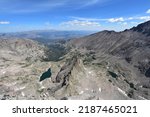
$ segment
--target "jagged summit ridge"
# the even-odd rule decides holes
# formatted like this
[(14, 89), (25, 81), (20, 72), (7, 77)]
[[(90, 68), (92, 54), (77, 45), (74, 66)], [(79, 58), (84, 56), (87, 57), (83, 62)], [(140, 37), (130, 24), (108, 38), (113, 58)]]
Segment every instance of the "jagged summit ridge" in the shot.
[(131, 28), (131, 30), (135, 31), (140, 32), (147, 35), (148, 36), (150, 36), (150, 21), (147, 21), (147, 22), (140, 24), (136, 27)]

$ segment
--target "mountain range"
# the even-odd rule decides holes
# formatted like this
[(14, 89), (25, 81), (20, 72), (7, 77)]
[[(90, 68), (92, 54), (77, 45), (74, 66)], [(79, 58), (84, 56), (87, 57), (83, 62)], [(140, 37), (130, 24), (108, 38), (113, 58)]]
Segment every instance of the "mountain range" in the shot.
[[(48, 44), (37, 42), (39, 38), (36, 36), (31, 36), (34, 32), (30, 32), (31, 35), (26, 36), (29, 39), (24, 39), (24, 34), (16, 39), (9, 39), (10, 36), (4, 35), (6, 34), (1, 34), (0, 53), (1, 57), (0, 58), (0, 98), (3, 99), (71, 99), (83, 99), (104, 100), (102, 99), (127, 100), (133, 99), (140, 100), (145, 100), (150, 99), (150, 21), (145, 22), (137, 26), (120, 32), (111, 31), (107, 31), (107, 30), (99, 32), (82, 37), (79, 36), (78, 38), (65, 41), (61, 40)], [(52, 71), (52, 77), (43, 81), (42, 83), (39, 83), (39, 77), (50, 67)], [(46, 42), (49, 43), (47, 39), (52, 37), (58, 39), (57, 36), (53, 36), (52, 34), (47, 35), (47, 32), (41, 32), (45, 35)], [(71, 37), (68, 36), (65, 36), (67, 40)], [(59, 39), (65, 39), (59, 37), (62, 37), (58, 35)], [(68, 34), (73, 37), (72, 33)], [(23, 38), (23, 40), (19, 39), (18, 38)]]
[(32, 31), (17, 32), (9, 33), (0, 33), (0, 38), (3, 39), (30, 39), (35, 40), (40, 42), (45, 43), (58, 40), (65, 40), (77, 38), (82, 37), (86, 35), (92, 34), (95, 31), (67, 31), (51, 30), (34, 30)]

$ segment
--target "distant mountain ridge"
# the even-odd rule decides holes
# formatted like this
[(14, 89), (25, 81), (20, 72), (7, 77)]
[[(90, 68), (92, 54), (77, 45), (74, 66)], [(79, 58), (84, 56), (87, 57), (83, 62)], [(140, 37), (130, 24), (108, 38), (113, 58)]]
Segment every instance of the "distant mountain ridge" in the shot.
[(49, 30), (36, 30), (34, 31), (27, 31), (23, 32), (9, 33), (0, 33), (0, 39), (10, 39), (8, 38), (13, 39), (31, 39), (36, 40), (40, 42), (47, 43), (48, 41), (59, 40), (66, 40), (76, 38), (82, 37), (93, 33), (94, 32), (88, 31), (65, 31)]

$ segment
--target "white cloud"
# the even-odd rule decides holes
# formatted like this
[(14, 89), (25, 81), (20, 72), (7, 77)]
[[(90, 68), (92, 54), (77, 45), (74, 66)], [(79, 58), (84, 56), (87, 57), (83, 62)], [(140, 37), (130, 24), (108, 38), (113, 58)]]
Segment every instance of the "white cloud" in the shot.
[(73, 21), (64, 22), (60, 25), (74, 26), (81, 26), (82, 27), (87, 26), (96, 27), (94, 26), (99, 27), (100, 25), (100, 23), (96, 22), (89, 21), (85, 21), (75, 20), (71, 20)]
[(72, 19), (77, 20), (83, 21), (98, 22), (102, 22), (100, 21), (106, 22), (115, 23), (124, 22), (124, 23), (129, 21), (134, 22), (136, 21), (136, 23), (138, 19), (139, 21), (137, 22), (142, 21), (146, 21), (150, 20), (150, 16), (137, 16), (139, 17), (135, 16), (131, 16), (133, 17), (125, 17), (111, 18), (103, 18), (105, 19), (99, 18), (90, 18), (76, 17), (71, 17)]
[(127, 20), (133, 20), (134, 18), (135, 17), (131, 17), (127, 18)]
[[(85, 17), (74, 17), (76, 16), (69, 17), (70, 21), (65, 22), (61, 23), (61, 26), (69, 29), (75, 29), (79, 30), (77, 29), (93, 30), (111, 29), (118, 30), (127, 29), (132, 27), (143, 22), (150, 20), (150, 16), (146, 15), (142, 15), (140, 16), (136, 16), (122, 17), (106, 18), (99, 18), (93, 17), (95, 18), (89, 17), (91, 18)], [(118, 27), (114, 27), (113, 24), (109, 24), (111, 26), (108, 26), (108, 21), (110, 23), (114, 23), (122, 26)], [(99, 25), (102, 24), (104, 25)]]
[(124, 22), (126, 19), (122, 17), (116, 18), (104, 18), (106, 19), (98, 18), (90, 18), (76, 17), (70, 17), (76, 20), (80, 20), (83, 21), (81, 20), (86, 21), (107, 21), (112, 23), (119, 22)]
[(150, 20), (150, 16), (141, 16), (143, 17), (139, 17), (138, 19), (146, 21)]
[(149, 9), (145, 12), (149, 14), (150, 13), (150, 9)]
[(116, 22), (121, 22), (125, 21), (123, 17), (119, 17), (121, 18), (112, 18), (108, 19), (108, 21), (113, 23)]
[(66, 30), (100, 30), (102, 28), (99, 22), (90, 21), (86, 21), (85, 19), (85, 21), (81, 20), (72, 20), (68, 21), (60, 23), (59, 28), (59, 29)]
[(150, 20), (150, 16), (140, 16), (138, 17), (131, 17), (124, 19), (127, 21), (133, 21), (134, 23), (134, 20), (141, 20), (146, 21)]
[(10, 22), (8, 21), (0, 21), (0, 24), (10, 24)]

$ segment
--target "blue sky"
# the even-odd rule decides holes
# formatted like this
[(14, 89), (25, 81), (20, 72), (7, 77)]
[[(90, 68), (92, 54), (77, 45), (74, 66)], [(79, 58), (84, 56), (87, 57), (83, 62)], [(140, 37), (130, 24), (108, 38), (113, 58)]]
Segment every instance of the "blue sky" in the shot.
[(120, 31), (133, 26), (135, 26), (140, 23), (143, 22), (150, 20), (150, 1), (148, 0), (0, 0), (0, 32), (15, 32), (19, 31), (38, 30), (45, 30), (49, 29), (60, 30), (90, 30), (94, 31), (109, 30), (113, 30)]

